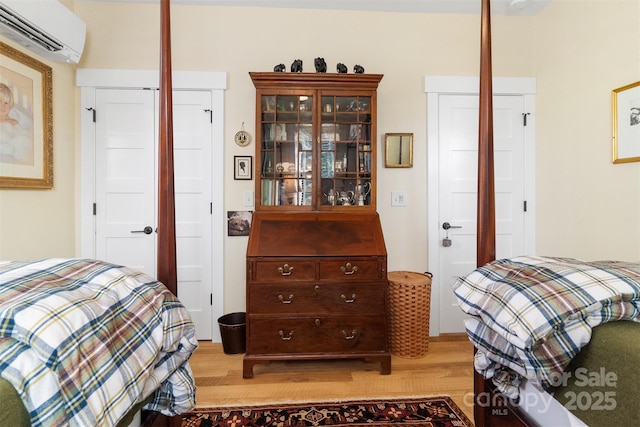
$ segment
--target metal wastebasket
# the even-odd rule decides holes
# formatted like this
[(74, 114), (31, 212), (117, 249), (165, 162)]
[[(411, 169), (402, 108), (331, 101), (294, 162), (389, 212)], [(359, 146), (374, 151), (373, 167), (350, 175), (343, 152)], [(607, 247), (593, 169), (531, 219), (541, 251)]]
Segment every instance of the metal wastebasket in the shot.
[(387, 337), (391, 353), (399, 357), (412, 358), (419, 358), (425, 356), (428, 351), (429, 337), (430, 304), (432, 277), (431, 273), (421, 273), (402, 271), (388, 272), (387, 304), (388, 316)]
[(236, 354), (245, 353), (246, 349), (246, 312), (236, 312), (221, 316), (218, 320), (223, 346), (223, 350), (225, 354)]

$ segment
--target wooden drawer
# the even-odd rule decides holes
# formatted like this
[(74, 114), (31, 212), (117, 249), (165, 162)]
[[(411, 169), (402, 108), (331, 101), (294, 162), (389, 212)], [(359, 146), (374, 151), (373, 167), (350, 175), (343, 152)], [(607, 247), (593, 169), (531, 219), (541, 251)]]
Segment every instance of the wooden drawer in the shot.
[(307, 281), (315, 279), (316, 269), (316, 262), (312, 261), (304, 261), (293, 259), (284, 259), (280, 260), (263, 260), (255, 261), (255, 274), (254, 279), (260, 281), (267, 281), (271, 282), (276, 281), (280, 282), (287, 281)]
[(248, 328), (251, 338), (248, 342), (247, 354), (321, 354), (326, 356), (331, 353), (350, 353), (382, 351), (386, 351), (385, 334), (380, 332), (384, 330), (384, 314), (376, 316), (344, 317), (301, 317), (279, 318), (250, 318)]
[(267, 284), (255, 283), (248, 288), (249, 313), (256, 314), (301, 314), (305, 313), (321, 315), (326, 314), (365, 314), (384, 313), (386, 282), (373, 282), (371, 283), (357, 283), (287, 284)]
[(320, 280), (338, 280), (342, 281), (367, 280), (373, 280), (380, 279), (381, 270), (380, 263), (375, 259), (350, 259), (333, 259), (319, 262), (320, 274)]

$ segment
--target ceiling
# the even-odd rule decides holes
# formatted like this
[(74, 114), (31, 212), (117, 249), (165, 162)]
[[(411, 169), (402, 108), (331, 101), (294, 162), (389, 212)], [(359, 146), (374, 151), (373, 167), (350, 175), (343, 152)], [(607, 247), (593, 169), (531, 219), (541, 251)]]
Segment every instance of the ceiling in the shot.
[[(481, 0), (170, 0), (172, 4), (227, 6), (288, 8), (307, 9), (352, 10), (421, 13), (443, 13), (480, 14)], [(491, 0), (491, 9), (492, 15), (509, 15), (532, 16), (536, 14), (546, 6), (552, 0)], [(103, 1), (133, 3), (159, 3), (159, 0), (75, 0), (79, 1)]]

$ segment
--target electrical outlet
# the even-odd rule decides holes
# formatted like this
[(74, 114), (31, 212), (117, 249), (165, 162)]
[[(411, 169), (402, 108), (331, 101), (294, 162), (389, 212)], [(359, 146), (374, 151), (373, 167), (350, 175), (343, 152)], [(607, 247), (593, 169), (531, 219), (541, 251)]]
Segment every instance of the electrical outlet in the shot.
[(392, 192), (392, 200), (391, 205), (393, 206), (402, 207), (406, 206), (407, 198), (407, 193), (403, 191), (396, 191)]
[(246, 207), (250, 207), (254, 206), (254, 192), (252, 191), (247, 191), (243, 192), (243, 206)]

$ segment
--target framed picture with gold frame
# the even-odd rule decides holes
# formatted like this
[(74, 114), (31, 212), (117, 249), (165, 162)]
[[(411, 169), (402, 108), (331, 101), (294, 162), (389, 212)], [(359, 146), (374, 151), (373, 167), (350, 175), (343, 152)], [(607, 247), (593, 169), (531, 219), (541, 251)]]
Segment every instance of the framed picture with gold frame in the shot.
[(612, 124), (613, 163), (640, 162), (640, 81), (613, 90), (612, 93)]
[(52, 69), (47, 65), (1, 42), (0, 44), (0, 188), (18, 188), (49, 189), (53, 188), (53, 135), (52, 96)]
[(385, 167), (390, 168), (411, 168), (413, 165), (413, 133), (385, 133)]

